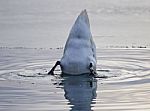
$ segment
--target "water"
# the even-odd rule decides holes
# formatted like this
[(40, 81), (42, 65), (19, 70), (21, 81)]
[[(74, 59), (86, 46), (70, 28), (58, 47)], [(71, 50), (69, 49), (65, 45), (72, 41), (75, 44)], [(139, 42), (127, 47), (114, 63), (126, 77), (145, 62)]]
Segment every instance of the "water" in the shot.
[[(78, 111), (121, 111), (125, 110), (132, 111), (150, 111), (150, 99), (149, 95), (150, 91), (150, 36), (150, 1), (148, 0), (83, 0), (85, 1), (77, 0), (4, 0), (0, 0), (0, 111)], [(87, 9), (91, 26), (92, 34), (97, 47), (97, 73), (103, 78), (94, 78), (85, 76), (67, 77), (60, 77), (59, 75), (61, 72), (59, 66), (55, 72), (56, 76), (49, 76), (47, 73), (57, 60), (61, 58), (63, 52), (62, 48), (67, 40), (68, 34), (77, 16), (83, 9)]]
[(150, 33), (149, 28), (150, 30), (150, 1), (148, 0), (96, 0), (92, 1), (86, 0), (83, 1), (79, 0), (74, 1), (72, 0), (30, 0), (1, 0), (0, 3), (0, 46), (15, 47), (38, 47), (38, 48), (42, 47), (46, 48), (55, 47), (63, 47), (67, 38), (70, 30), (75, 20), (78, 15), (83, 9), (87, 9), (89, 16), (93, 37), (96, 43), (97, 47), (104, 47), (113, 45), (114, 46), (131, 46), (133, 45), (150, 47), (150, 36), (149, 38)]
[(0, 55), (0, 110), (3, 111), (68, 111), (100, 111), (98, 110), (107, 111), (125, 110), (132, 111), (148, 111), (150, 108), (150, 99), (149, 95), (150, 91), (149, 86), (150, 88), (150, 49), (136, 49), (131, 48), (123, 49), (97, 49), (97, 53), (98, 65), (97, 69), (98, 75), (106, 78), (95, 78), (84, 75), (80, 76), (67, 76), (61, 77), (59, 76), (61, 72), (59, 66), (55, 72), (56, 76), (47, 75), (47, 73), (57, 60), (61, 58), (63, 50), (61, 49), (36, 49), (14, 48), (0, 48)]

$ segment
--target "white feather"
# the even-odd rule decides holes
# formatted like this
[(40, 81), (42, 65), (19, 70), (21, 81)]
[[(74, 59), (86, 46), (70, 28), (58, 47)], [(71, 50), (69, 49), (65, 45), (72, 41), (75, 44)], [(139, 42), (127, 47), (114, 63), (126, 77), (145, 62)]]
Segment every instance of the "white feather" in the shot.
[(96, 49), (95, 44), (92, 38), (92, 33), (91, 35), (89, 20), (86, 10), (85, 10), (81, 12), (74, 24), (71, 30), (67, 41), (65, 47), (63, 56), (61, 60), (62, 72), (64, 73), (71, 74), (75, 74), (90, 73), (89, 66), (91, 62), (94, 66), (95, 71), (96, 69)]

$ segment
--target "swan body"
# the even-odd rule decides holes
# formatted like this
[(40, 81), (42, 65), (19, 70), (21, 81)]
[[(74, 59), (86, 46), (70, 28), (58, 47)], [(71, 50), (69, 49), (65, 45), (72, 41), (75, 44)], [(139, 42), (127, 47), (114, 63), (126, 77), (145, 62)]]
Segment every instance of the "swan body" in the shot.
[(60, 63), (61, 67), (63, 73), (75, 75), (86, 73), (90, 73), (90, 69), (89, 68), (91, 62), (94, 71), (95, 70), (96, 72), (96, 47), (91, 34), (89, 20), (86, 10), (85, 10), (80, 13), (80, 14), (77, 18), (71, 30), (65, 46), (63, 56), (61, 59)]

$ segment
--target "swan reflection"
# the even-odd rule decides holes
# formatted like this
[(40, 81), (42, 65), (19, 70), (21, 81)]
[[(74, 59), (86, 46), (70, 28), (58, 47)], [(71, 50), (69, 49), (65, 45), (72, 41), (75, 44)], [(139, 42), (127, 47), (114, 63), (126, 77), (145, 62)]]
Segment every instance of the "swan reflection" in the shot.
[(64, 95), (67, 100), (69, 100), (69, 105), (71, 105), (71, 110), (69, 111), (91, 111), (91, 106), (92, 108), (91, 104), (94, 104), (93, 99), (97, 98), (96, 97), (97, 81), (95, 78), (85, 75), (81, 75), (83, 76), (69, 76), (63, 77), (64, 79), (62, 82), (63, 87), (65, 94), (66, 95)]

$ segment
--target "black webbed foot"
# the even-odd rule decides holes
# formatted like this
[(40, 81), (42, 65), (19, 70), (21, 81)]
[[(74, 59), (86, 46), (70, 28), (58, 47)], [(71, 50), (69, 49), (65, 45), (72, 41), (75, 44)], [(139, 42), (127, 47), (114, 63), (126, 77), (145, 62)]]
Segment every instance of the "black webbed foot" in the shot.
[(54, 75), (54, 71), (58, 64), (59, 65), (60, 65), (60, 61), (57, 61), (54, 66), (48, 73), (48, 75)]
[(48, 73), (48, 75), (54, 75), (54, 70), (50, 70)]
[(90, 75), (91, 75), (95, 77), (97, 76), (97, 74), (93, 67), (93, 64), (91, 62), (89, 66), (90, 71)]

